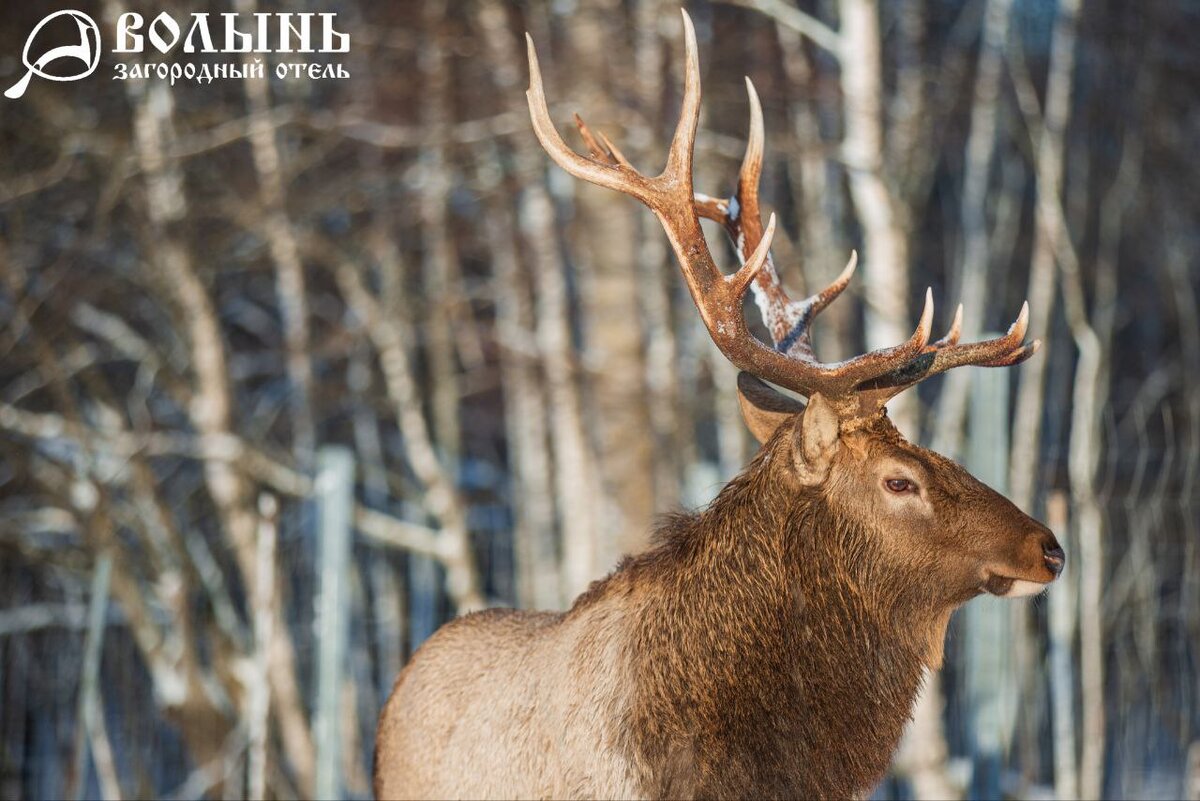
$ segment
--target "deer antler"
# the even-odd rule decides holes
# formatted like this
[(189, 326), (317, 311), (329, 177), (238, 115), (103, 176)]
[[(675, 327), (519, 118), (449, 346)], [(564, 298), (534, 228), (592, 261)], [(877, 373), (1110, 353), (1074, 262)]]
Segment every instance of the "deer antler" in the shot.
[[(695, 207), (700, 216), (721, 223), (740, 255), (760, 241), (762, 233), (758, 194), (764, 151), (764, 128), (761, 104), (752, 82), (747, 76), (746, 83), (750, 108), (750, 130), (735, 192), (730, 199), (713, 198), (698, 192), (694, 196)], [(811, 322), (818, 314), (844, 291), (857, 266), (857, 253), (853, 251), (844, 271), (830, 285), (817, 294), (798, 302), (790, 300), (781, 283), (771, 257), (752, 285), (763, 319), (777, 350), (797, 358), (814, 358), (811, 343)]]
[[(658, 176), (648, 177), (638, 172), (604, 134), (593, 134), (577, 115), (576, 122), (591, 157), (581, 156), (564, 143), (550, 119), (534, 44), (527, 34), (531, 86), (527, 93), (534, 130), (546, 152), (564, 169), (575, 177), (634, 196), (657, 215), (679, 260), (689, 291), (714, 342), (726, 357), (741, 370), (804, 395), (823, 394), (845, 420), (876, 415), (891, 397), (929, 376), (966, 364), (1001, 366), (1019, 363), (1037, 351), (1038, 341), (1022, 346), (1027, 320), (1026, 307), (1006, 335), (986, 342), (957, 345), (961, 308), (949, 333), (937, 342), (929, 343), (933, 306), (929, 289), (919, 324), (909, 340), (897, 346), (872, 351), (835, 364), (821, 363), (811, 351), (811, 320), (846, 288), (857, 264), (854, 254), (842, 274), (826, 289), (800, 302), (789, 300), (768, 253), (776, 222), (772, 214), (764, 231), (758, 211), (758, 184), (762, 166), (763, 132), (761, 106), (751, 83), (747, 82), (751, 108), (750, 134), (734, 198), (718, 200), (694, 193), (692, 181), (693, 151), (699, 116), (700, 86), (697, 46), (690, 16), (683, 10), (686, 52), (685, 85), (681, 116), (668, 153), (667, 164)], [(728, 277), (718, 269), (700, 228), (700, 216), (721, 222), (737, 246), (743, 265)], [(769, 348), (750, 334), (741, 310), (742, 296), (752, 283), (775, 348)]]
[[(950, 329), (944, 337), (925, 346), (917, 357), (907, 364), (858, 385), (855, 390), (861, 415), (874, 413), (895, 395), (927, 378), (955, 367), (970, 365), (996, 367), (1016, 365), (1031, 357), (1040, 348), (1040, 340), (1023, 343), (1027, 328), (1028, 308), (1027, 302), (1005, 335), (978, 343), (959, 344), (963, 307), (958, 306)], [(758, 192), (764, 149), (764, 129), (761, 105), (753, 83), (746, 77), (750, 111), (750, 131), (735, 193), (730, 199), (715, 199), (696, 192), (694, 205), (700, 215), (721, 223), (741, 254), (756, 247), (762, 236), (758, 202)], [(783, 288), (770, 257), (753, 284), (764, 320), (778, 350), (800, 358), (812, 358), (811, 325), (814, 318), (846, 288), (857, 264), (857, 254), (853, 252), (847, 266), (833, 282), (820, 292), (802, 301), (791, 301)]]

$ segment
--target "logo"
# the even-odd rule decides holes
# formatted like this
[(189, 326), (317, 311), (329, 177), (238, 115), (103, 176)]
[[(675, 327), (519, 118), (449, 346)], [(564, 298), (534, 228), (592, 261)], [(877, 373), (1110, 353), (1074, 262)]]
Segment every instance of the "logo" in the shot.
[[(97, 69), (101, 53), (100, 34), (99, 28), (94, 20), (82, 12), (71, 10), (62, 10), (49, 15), (39, 22), (27, 38), (22, 55), (22, 61), (27, 70), (23, 77), (4, 93), (7, 98), (17, 99), (22, 98), (34, 74), (46, 80), (62, 82), (77, 81), (90, 75)], [(53, 47), (32, 61), (32, 52), (42, 29), (54, 20), (67, 15), (77, 24), (79, 39), (78, 44)], [(48, 74), (45, 70), (53, 62), (69, 59), (83, 63), (82, 70), (66, 76)]]
[[(336, 30), (337, 12), (220, 13), (192, 12), (181, 21), (162, 11), (148, 24), (140, 12), (121, 13), (115, 24), (113, 81), (167, 80), (173, 88), (179, 80), (208, 85), (217, 80), (264, 80), (273, 75), (278, 80), (346, 79), (350, 77), (344, 64), (324, 56), (350, 52), (350, 34)], [(75, 10), (60, 10), (42, 19), (29, 34), (21, 57), (27, 72), (3, 94), (14, 101), (24, 96), (34, 75), (50, 81), (69, 82), (85, 79), (97, 70), (102, 52), (100, 28), (90, 16)], [(197, 59), (198, 55), (238, 55), (214, 61)], [(281, 54), (281, 58), (269, 69), (266, 54)], [(136, 56), (149, 53), (152, 59), (121, 60), (129, 54)], [(65, 74), (64, 60), (78, 67), (73, 74)], [(163, 56), (172, 55), (171, 60), (154, 60), (154, 51)], [(71, 41), (74, 33), (78, 43), (61, 45), (62, 40)]]

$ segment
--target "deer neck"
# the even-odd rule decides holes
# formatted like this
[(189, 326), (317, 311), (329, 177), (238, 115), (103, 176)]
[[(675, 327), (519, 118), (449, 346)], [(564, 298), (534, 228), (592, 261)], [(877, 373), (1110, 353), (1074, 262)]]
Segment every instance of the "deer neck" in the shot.
[(912, 630), (914, 611), (903, 609), (903, 593), (863, 588), (860, 578), (847, 571), (834, 532), (820, 529), (828, 524), (817, 498), (798, 500), (770, 478), (767, 460), (760, 457), (702, 514), (673, 521), (663, 546), (634, 568), (652, 573), (654, 589), (635, 627), (640, 648), (633, 660), (638, 685), (632, 712), (640, 763), (654, 766), (647, 779), (651, 793), (667, 795), (789, 793), (848, 796), (862, 792), (881, 777), (898, 742), (922, 678), (923, 645), (915, 645)]

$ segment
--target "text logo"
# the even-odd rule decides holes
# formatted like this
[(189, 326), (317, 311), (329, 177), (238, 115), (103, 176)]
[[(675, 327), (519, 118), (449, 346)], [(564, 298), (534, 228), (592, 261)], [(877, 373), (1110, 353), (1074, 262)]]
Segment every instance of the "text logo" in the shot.
[[(28, 72), (3, 94), (10, 99), (18, 99), (22, 97), (34, 75), (47, 80), (63, 82), (80, 80), (92, 74), (97, 69), (101, 53), (100, 32), (94, 20), (82, 12), (71, 10), (62, 10), (45, 17), (32, 31), (26, 41), (21, 59)], [(79, 40), (77, 44), (54, 47), (43, 53), (34, 60), (33, 53), (40, 33), (47, 24), (62, 16), (69, 16), (77, 24)], [(63, 59), (71, 59), (82, 63), (82, 68), (73, 74), (63, 76), (50, 74), (45, 71), (50, 64)]]

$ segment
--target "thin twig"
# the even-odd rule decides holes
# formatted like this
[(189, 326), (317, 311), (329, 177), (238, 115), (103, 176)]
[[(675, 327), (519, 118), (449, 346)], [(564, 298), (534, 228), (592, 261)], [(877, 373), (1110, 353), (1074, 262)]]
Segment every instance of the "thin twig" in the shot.
[(248, 750), (247, 761), (248, 798), (252, 801), (260, 801), (266, 797), (267, 743), (270, 707), (269, 673), (270, 669), (269, 650), (272, 637), (273, 616), (271, 611), (275, 603), (275, 559), (277, 535), (278, 501), (272, 496), (265, 493), (259, 497), (259, 522), (256, 546), (256, 581), (253, 600), (254, 655), (247, 701)]
[(777, 22), (807, 37), (816, 44), (840, 59), (843, 51), (843, 40), (838, 32), (821, 21), (797, 8), (786, 4), (780, 0), (716, 0), (719, 2), (757, 11), (773, 19)]
[(88, 624), (81, 670), (78, 722), (75, 733), (74, 764), (69, 795), (79, 799), (86, 793), (88, 742), (92, 744), (91, 751), (105, 798), (109, 801), (116, 801), (121, 795), (104, 724), (98, 688), (99, 682), (100, 660), (106, 628), (106, 618), (113, 564), (112, 554), (105, 550), (98, 557), (93, 573), (88, 611)]
[[(235, 435), (208, 436), (166, 431), (141, 434), (111, 431), (104, 432), (82, 431), (61, 415), (28, 411), (0, 402), (0, 428), (36, 440), (56, 441), (59, 445), (73, 443), (79, 448), (85, 436), (93, 437), (93, 447), (101, 450), (109, 457), (130, 459), (134, 456), (172, 456), (235, 463), (249, 475), (280, 493), (291, 497), (304, 498), (311, 494), (313, 482), (311, 477), (276, 459)], [(444, 559), (446, 551), (434, 529), (414, 523), (356, 504), (355, 509), (355, 525), (362, 534), (378, 545), (401, 548)], [(53, 514), (54, 523), (62, 523), (66, 519)]]
[(440, 522), (442, 530), (439, 550), (447, 570), (447, 590), (460, 611), (484, 607), (484, 602), (472, 553), (465, 510), (452, 481), (441, 464), (434, 449), (429, 429), (423, 415), (412, 372), (405, 339), (393, 318), (384, 315), (377, 300), (368, 292), (356, 268), (349, 264), (341, 264), (337, 271), (338, 282), (348, 305), (363, 322), (365, 330), (380, 354), (380, 361), (388, 391), (396, 407), (396, 416), (407, 446), (406, 452), (414, 472), (425, 488), (423, 499), (430, 513)]
[(238, 727), (230, 732), (217, 755), (206, 763), (194, 769), (181, 785), (164, 796), (170, 801), (183, 801), (202, 797), (212, 788), (224, 783), (232, 776), (247, 745), (247, 737), (244, 728)]

